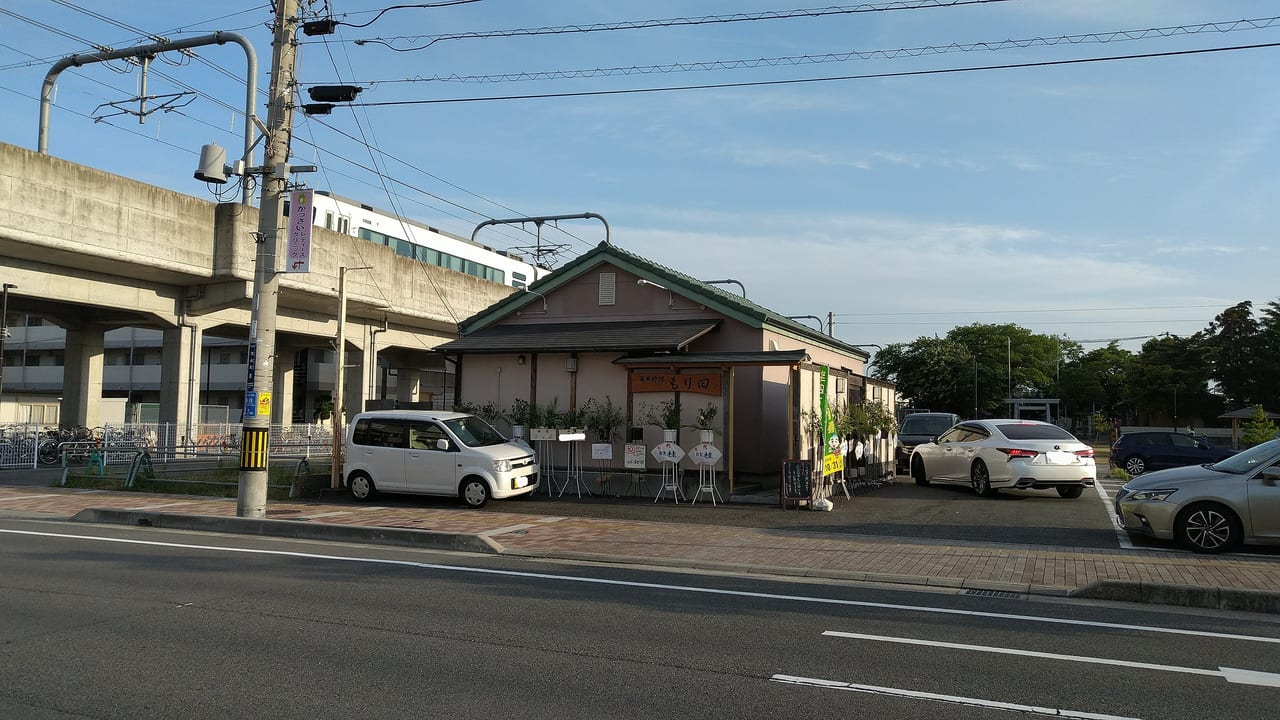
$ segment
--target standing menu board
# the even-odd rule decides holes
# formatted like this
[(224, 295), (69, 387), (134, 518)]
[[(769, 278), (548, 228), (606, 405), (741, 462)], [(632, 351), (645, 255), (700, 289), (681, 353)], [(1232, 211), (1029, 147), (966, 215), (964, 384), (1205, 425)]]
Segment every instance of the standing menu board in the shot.
[(784, 460), (783, 463), (780, 490), (783, 501), (792, 500), (810, 500), (813, 493), (813, 460)]

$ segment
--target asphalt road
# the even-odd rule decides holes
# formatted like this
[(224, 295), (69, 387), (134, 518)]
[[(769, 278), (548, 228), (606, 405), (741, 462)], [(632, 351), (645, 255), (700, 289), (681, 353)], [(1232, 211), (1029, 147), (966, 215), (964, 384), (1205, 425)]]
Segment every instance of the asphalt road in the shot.
[(0, 519), (0, 717), (17, 719), (270, 718), (697, 718), (851, 717), (919, 719), (1012, 718), (1011, 710), (1057, 716), (1165, 719), (1270, 717), (1280, 688), (1280, 621), (1269, 616), (1145, 609), (1060, 600), (977, 597), (947, 592), (902, 592), (837, 583), (789, 582), (278, 540)]

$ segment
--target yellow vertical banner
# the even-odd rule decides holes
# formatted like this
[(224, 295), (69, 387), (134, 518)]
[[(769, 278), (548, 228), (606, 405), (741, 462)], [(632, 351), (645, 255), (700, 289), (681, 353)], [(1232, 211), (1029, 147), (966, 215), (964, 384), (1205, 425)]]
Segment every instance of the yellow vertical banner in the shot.
[(820, 400), (821, 430), (820, 437), (823, 447), (823, 477), (843, 471), (844, 467), (844, 456), (839, 453), (840, 439), (836, 427), (833, 409), (828, 399), (829, 373), (829, 366), (822, 365), (820, 373)]

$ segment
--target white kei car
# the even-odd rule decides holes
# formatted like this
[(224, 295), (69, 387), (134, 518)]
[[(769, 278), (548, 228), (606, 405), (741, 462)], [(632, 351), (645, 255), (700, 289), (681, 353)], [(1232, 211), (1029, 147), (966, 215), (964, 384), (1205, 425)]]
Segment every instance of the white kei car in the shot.
[(1093, 486), (1096, 479), (1094, 450), (1067, 431), (1051, 423), (1020, 419), (968, 420), (953, 426), (932, 441), (915, 446), (910, 461), (910, 472), (916, 484), (949, 483), (970, 485), (979, 495), (990, 496), (1001, 488), (1032, 489), (1055, 489), (1064, 498), (1079, 498), (1085, 488)]

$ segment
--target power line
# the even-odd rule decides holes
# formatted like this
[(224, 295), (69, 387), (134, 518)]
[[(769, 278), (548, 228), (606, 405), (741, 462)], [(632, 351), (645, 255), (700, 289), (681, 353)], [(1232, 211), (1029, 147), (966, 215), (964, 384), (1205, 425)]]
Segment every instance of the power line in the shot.
[[(835, 6), (820, 8), (730, 14), (588, 24), (578, 24), (553, 27), (529, 28), (455, 33), (436, 35), (398, 36), (355, 40), (356, 45), (373, 43), (383, 45), (397, 52), (411, 52), (425, 49), (438, 42), (449, 40), (568, 34), (699, 25), (790, 19), (891, 11), (925, 9), (1004, 2), (1009, 0), (906, 0), (879, 4), (866, 3), (854, 6)], [(390, 43), (402, 40), (414, 42), (428, 40), (423, 46), (410, 48), (396, 48)]]
[[(1076, 321), (1064, 320), (1041, 320), (1024, 324), (1042, 326), (1075, 325), (1107, 325), (1130, 324), (1160, 324), (1189, 323), (1208, 324), (1212, 320), (1188, 319), (1136, 319), (1134, 320), (1080, 320)], [(834, 325), (891, 325), (900, 326), (904, 325), (933, 326), (949, 322), (940, 320), (935, 322), (907, 321), (839, 321)]]
[(918, 311), (912, 312), (870, 313), (834, 313), (833, 317), (871, 317), (925, 315), (965, 315), (1031, 313), (1058, 312), (1098, 312), (1167, 309), (1188, 309), (1221, 308), (1220, 304), (1200, 304), (1194, 305), (1134, 306), (1121, 306), (1094, 308), (1067, 308), (1035, 309), (983, 310), (976, 310), (972, 311), (960, 310), (941, 312)]
[(367, 27), (375, 22), (388, 12), (392, 10), (405, 9), (424, 9), (445, 7), (468, 4), (481, 1), (479, 0), (447, 0), (442, 2), (419, 4), (412, 4), (394, 5), (380, 10), (372, 19), (365, 23), (359, 24), (341, 23), (351, 27), (360, 28)]
[(715, 61), (674, 62), (661, 64), (544, 71), (527, 71), (486, 75), (438, 75), (401, 79), (360, 82), (364, 85), (429, 82), (487, 83), (622, 76), (702, 71), (747, 69), (880, 59), (890, 60), (907, 57), (983, 51), (996, 52), (1012, 48), (1049, 47), (1066, 44), (1099, 44), (1214, 32), (1223, 33), (1272, 27), (1280, 21), (1280, 16), (1156, 28), (1099, 32), (1051, 37), (1041, 37), (914, 47)]
[(477, 97), (351, 103), (355, 107), (377, 107), (536, 99), (644, 94), (680, 91), (809, 84), (827, 82), (952, 74), (983, 71), (1073, 65), (1098, 62), (1183, 56), (1232, 51), (1280, 47), (1280, 43), (1260, 44), (1089, 58), (953, 68), (875, 73), (829, 77), (792, 79), (626, 89)]

